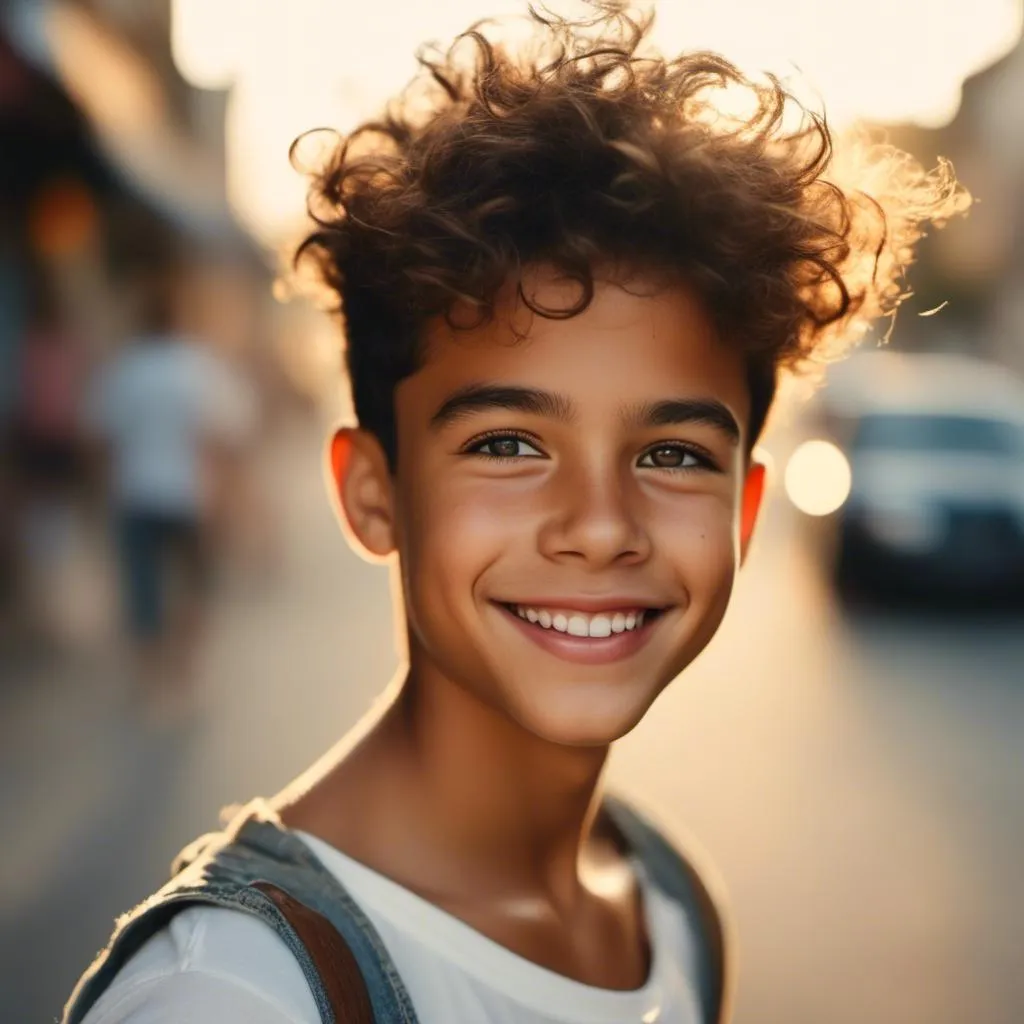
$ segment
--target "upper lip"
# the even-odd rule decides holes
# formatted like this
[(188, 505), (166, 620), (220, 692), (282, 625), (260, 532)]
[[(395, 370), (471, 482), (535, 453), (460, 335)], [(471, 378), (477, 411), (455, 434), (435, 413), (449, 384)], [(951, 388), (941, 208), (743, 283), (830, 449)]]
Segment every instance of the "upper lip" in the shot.
[(572, 610), (596, 614), (602, 612), (630, 610), (651, 609), (661, 610), (669, 606), (665, 603), (627, 595), (581, 596), (557, 596), (501, 602), (523, 608)]

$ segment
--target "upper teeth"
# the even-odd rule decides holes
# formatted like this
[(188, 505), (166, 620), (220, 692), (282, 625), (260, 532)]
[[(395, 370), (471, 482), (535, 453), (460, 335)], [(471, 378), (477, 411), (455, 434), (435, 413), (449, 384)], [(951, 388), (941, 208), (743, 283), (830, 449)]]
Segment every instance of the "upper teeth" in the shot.
[(547, 629), (551, 629), (576, 636), (603, 638), (615, 633), (634, 630), (643, 624), (645, 612), (641, 610), (624, 612), (589, 614), (581, 611), (569, 610), (552, 610), (523, 606), (514, 606), (519, 617)]

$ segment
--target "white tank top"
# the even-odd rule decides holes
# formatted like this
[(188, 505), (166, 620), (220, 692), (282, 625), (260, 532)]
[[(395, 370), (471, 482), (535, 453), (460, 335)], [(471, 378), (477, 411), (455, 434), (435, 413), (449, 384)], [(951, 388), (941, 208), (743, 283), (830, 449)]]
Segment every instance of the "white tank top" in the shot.
[[(652, 951), (652, 969), (644, 987), (631, 991), (604, 990), (576, 982), (520, 957), (427, 901), (311, 835), (296, 832), (327, 869), (341, 881), (377, 929), (405, 985), (422, 1024), (700, 1024), (693, 931), (682, 909), (649, 881), (638, 864), (634, 864), (642, 892)], [(196, 906), (180, 913), (136, 953), (84, 1019), (83, 1024), (163, 1024), (185, 1020), (193, 1024), (319, 1024), (319, 1014), (302, 970), (279, 936), (258, 918), (235, 910)]]

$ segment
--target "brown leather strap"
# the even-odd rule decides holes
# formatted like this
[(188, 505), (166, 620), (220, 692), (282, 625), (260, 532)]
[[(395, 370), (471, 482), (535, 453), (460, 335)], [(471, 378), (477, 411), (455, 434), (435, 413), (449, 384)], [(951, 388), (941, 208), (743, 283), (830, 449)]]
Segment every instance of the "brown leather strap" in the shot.
[(374, 1020), (371, 1001), (365, 982), (354, 955), (345, 940), (325, 917), (300, 902), (283, 890), (268, 882), (260, 881), (252, 885), (271, 899), (294, 930), (305, 947), (320, 977), (333, 1013), (335, 1024), (373, 1024)]

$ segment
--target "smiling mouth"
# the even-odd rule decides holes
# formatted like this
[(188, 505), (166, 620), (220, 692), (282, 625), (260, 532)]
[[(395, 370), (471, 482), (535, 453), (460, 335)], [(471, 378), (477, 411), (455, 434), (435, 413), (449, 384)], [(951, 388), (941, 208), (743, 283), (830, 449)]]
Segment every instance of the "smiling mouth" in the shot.
[(514, 604), (502, 602), (502, 607), (523, 621), (540, 629), (579, 638), (604, 639), (621, 634), (636, 632), (657, 619), (666, 609), (662, 608), (642, 607), (625, 608), (594, 613), (566, 608), (549, 608)]
[(645, 646), (655, 630), (656, 625), (669, 608), (633, 607), (591, 613), (569, 608), (547, 608), (502, 602), (495, 602), (516, 630), (543, 650), (563, 660), (582, 664), (597, 665), (611, 663), (630, 657)]

